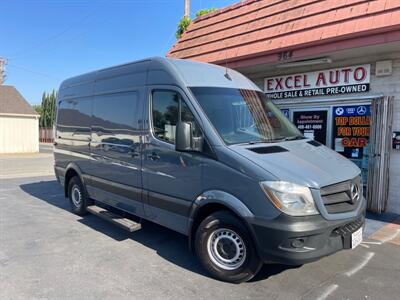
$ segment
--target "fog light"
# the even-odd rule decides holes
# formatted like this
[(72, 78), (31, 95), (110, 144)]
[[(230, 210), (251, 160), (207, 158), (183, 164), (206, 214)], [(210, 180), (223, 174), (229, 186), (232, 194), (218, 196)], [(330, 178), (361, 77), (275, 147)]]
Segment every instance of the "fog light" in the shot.
[(299, 248), (303, 247), (304, 243), (304, 239), (302, 238), (297, 238), (299, 239), (295, 239), (291, 242), (291, 246), (294, 248)]

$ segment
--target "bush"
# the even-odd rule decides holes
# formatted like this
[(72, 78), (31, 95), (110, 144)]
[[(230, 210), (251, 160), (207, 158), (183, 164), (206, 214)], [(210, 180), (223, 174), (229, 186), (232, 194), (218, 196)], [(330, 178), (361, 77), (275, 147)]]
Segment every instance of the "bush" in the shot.
[[(189, 17), (183, 16), (180, 20), (178, 24), (178, 27), (175, 35), (178, 40), (187, 29), (191, 22), (191, 20)], [(196, 12), (196, 17), (200, 17), (206, 14), (216, 10), (216, 8), (212, 8), (208, 9), (202, 9)]]
[(216, 8), (211, 8), (207, 9), (202, 9), (196, 12), (196, 17), (200, 17), (211, 12), (216, 11)]
[(189, 17), (183, 16), (178, 24), (178, 27), (175, 35), (178, 40), (187, 29), (191, 22), (191, 19)]

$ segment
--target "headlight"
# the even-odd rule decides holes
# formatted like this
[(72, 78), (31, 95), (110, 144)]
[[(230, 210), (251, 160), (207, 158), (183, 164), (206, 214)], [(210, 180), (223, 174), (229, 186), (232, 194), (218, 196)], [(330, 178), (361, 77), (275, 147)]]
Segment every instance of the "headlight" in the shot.
[(261, 187), (271, 201), (278, 209), (287, 214), (293, 216), (300, 216), (320, 214), (317, 210), (310, 190), (308, 187), (299, 185), (293, 183), (281, 181), (265, 181), (260, 183)]

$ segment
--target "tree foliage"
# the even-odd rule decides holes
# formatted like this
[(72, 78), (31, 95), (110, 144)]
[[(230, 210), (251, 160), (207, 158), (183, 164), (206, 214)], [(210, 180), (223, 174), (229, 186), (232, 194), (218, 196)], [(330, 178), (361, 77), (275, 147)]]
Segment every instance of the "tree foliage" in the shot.
[(196, 17), (200, 17), (211, 12), (216, 11), (216, 8), (213, 7), (213, 8), (206, 9), (202, 9), (196, 12)]
[[(191, 17), (183, 16), (180, 20), (178, 24), (176, 33), (175, 35), (177, 39), (179, 39), (185, 31), (186, 31), (192, 20), (189, 18)], [(216, 8), (211, 8), (209, 9), (202, 9), (196, 12), (196, 17), (199, 17), (204, 15), (208, 13), (216, 10)]]
[(189, 17), (185, 16), (183, 16), (180, 21), (179, 21), (177, 30), (175, 35), (178, 40), (187, 29), (191, 22), (191, 19)]
[(33, 107), (40, 116), (39, 125), (44, 128), (48, 128), (52, 127), (55, 119), (55, 113), (57, 94), (55, 90), (53, 89), (51, 93), (44, 92), (42, 96), (42, 101), (40, 105), (36, 105)]
[(41, 117), (42, 113), (41, 104), (35, 104), (37, 105), (32, 105), (33, 108)]

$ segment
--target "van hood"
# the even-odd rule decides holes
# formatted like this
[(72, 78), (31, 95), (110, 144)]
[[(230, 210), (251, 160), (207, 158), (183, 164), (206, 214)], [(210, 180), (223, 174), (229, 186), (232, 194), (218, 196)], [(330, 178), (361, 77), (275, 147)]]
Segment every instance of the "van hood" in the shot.
[(306, 139), (301, 140), (274, 143), (262, 143), (254, 145), (233, 145), (229, 146), (230, 149), (243, 156), (268, 172), (282, 180), (299, 184), (314, 188), (318, 188), (332, 184), (352, 179), (360, 173), (360, 169), (351, 161), (334, 151), (323, 145), (316, 145), (312, 140)]

